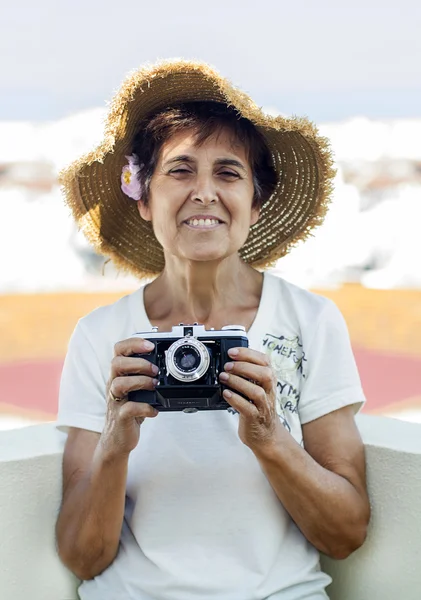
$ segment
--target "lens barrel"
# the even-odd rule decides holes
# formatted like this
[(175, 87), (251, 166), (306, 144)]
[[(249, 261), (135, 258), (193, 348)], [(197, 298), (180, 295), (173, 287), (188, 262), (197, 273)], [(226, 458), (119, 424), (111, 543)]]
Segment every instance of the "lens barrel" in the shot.
[(210, 358), (209, 353), (205, 345), (197, 339), (188, 337), (177, 340), (169, 347), (165, 354), (167, 373), (172, 375), (176, 379), (183, 382), (196, 381), (202, 377), (208, 369), (210, 364)]

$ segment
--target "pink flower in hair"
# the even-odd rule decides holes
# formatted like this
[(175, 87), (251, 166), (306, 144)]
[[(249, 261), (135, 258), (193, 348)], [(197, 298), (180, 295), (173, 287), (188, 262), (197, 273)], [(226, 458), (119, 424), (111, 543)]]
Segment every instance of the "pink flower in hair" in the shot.
[(128, 160), (128, 164), (123, 167), (121, 177), (121, 188), (124, 193), (130, 198), (137, 201), (141, 199), (141, 188), (139, 180), (138, 175), (140, 168), (136, 161), (137, 161), (137, 157), (134, 153), (133, 155), (124, 157)]

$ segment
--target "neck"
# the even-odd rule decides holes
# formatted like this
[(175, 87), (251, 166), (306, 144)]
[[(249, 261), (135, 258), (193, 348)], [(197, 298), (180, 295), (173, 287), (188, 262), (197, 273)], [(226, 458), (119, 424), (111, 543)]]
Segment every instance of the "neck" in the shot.
[(241, 310), (260, 298), (262, 279), (261, 274), (246, 264), (236, 254), (219, 261), (185, 261), (173, 256), (166, 257), (166, 267), (160, 275), (145, 291), (145, 297), (152, 317), (158, 320), (173, 319), (191, 323), (197, 322), (204, 324), (219, 321), (227, 307), (237, 307)]

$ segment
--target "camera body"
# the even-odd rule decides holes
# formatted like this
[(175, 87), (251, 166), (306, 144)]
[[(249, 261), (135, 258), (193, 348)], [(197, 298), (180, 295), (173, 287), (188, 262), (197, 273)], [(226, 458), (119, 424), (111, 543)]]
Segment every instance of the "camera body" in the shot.
[(224, 370), (224, 364), (229, 361), (228, 350), (235, 347), (248, 347), (248, 340), (244, 326), (228, 325), (219, 330), (206, 330), (204, 326), (196, 323), (192, 325), (179, 324), (173, 327), (171, 332), (160, 332), (155, 327), (149, 332), (138, 332), (132, 336), (150, 340), (155, 344), (154, 350), (147, 354), (137, 354), (133, 356), (144, 358), (159, 367), (158, 384), (155, 390), (138, 390), (130, 392), (127, 398), (131, 401), (148, 403), (160, 411), (173, 411), (196, 412), (202, 410), (224, 410), (231, 407), (221, 395), (226, 387), (219, 382), (219, 373)]

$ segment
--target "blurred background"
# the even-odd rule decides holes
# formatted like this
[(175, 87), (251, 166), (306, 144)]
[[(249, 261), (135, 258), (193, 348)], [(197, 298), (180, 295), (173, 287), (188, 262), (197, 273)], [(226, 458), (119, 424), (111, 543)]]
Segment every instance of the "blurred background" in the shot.
[(305, 0), (285, 3), (278, 0), (201, 2), (158, 0), (153, 2), (78, 0), (66, 3), (55, 0), (19, 1), (3, 6), (0, 29), (0, 153), (0, 430), (55, 418), (61, 368), (69, 337), (78, 319), (97, 306), (110, 303), (138, 286), (137, 280), (122, 276), (95, 254), (75, 228), (56, 183), (59, 170), (82, 153), (91, 149), (101, 138), (106, 106), (128, 70), (160, 58), (179, 57), (206, 60), (250, 95), (267, 113), (308, 116), (331, 141), (338, 167), (334, 199), (328, 217), (315, 236), (279, 261), (274, 270), (290, 281), (333, 299), (345, 315), (367, 399), (365, 412), (421, 422), (421, 35), (421, 4), (416, 0), (403, 0), (391, 3), (369, 0), (346, 3)]

